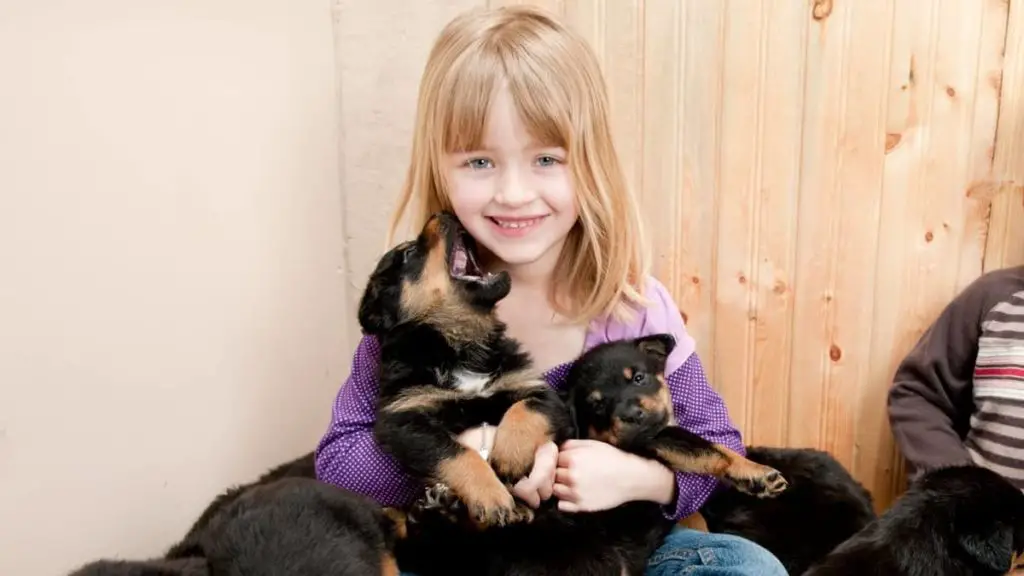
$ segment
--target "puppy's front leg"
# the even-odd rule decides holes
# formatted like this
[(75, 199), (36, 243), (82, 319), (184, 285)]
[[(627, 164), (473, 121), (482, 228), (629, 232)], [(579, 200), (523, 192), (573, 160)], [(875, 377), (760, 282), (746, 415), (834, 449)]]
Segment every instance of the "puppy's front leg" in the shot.
[(771, 497), (780, 493), (789, 485), (781, 473), (774, 469), (754, 462), (724, 446), (712, 443), (697, 435), (677, 426), (667, 426), (658, 432), (654, 437), (639, 443), (635, 448), (658, 460), (675, 471), (681, 472), (713, 475), (731, 481), (739, 491), (759, 497)]
[(432, 415), (438, 406), (430, 406), (420, 398), (414, 403), (398, 400), (383, 404), (379, 410), (375, 428), (375, 435), (381, 447), (389, 452), (415, 476), (429, 483), (441, 483), (449, 487), (466, 506), (471, 517), (479, 526), (502, 525), (524, 520), (521, 507), (517, 507), (512, 495), (481, 455), (464, 447)]
[(497, 428), (490, 458), (491, 465), (502, 479), (512, 483), (529, 474), (533, 466), (535, 453), (540, 446), (548, 442), (563, 440), (570, 425), (568, 409), (554, 390), (542, 382), (531, 385), (525, 384), (515, 389), (502, 392), (514, 401), (503, 416)]

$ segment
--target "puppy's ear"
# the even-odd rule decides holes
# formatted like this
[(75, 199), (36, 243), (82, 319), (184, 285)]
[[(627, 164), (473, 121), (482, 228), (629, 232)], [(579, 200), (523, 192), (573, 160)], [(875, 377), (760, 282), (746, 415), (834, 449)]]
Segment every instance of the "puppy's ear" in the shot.
[(660, 364), (664, 364), (668, 356), (675, 347), (676, 342), (673, 336), (668, 333), (661, 333), (641, 337), (634, 340), (633, 342), (637, 347), (643, 353)]
[(392, 329), (399, 321), (397, 305), (401, 294), (394, 294), (400, 292), (400, 288), (393, 286), (382, 286), (371, 278), (361, 298), (358, 313), (358, 320), (364, 332), (373, 335), (379, 335)]
[(1010, 570), (1014, 555), (1013, 542), (1013, 529), (1002, 521), (983, 528), (963, 530), (957, 537), (958, 543), (970, 558), (979, 565), (993, 571), (1004, 573)]

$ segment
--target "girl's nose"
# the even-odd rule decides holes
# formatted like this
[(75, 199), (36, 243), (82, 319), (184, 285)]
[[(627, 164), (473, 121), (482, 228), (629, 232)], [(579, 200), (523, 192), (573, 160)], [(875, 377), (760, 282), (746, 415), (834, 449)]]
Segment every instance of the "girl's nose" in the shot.
[(536, 194), (532, 189), (529, 178), (522, 175), (518, 169), (514, 168), (508, 168), (502, 175), (495, 198), (496, 202), (512, 207), (516, 207), (528, 204), (535, 198)]

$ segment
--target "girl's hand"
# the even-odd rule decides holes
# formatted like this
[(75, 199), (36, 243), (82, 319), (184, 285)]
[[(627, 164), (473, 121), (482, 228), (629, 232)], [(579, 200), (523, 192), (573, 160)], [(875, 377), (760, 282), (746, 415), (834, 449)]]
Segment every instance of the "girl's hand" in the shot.
[(653, 501), (663, 505), (669, 504), (675, 497), (675, 474), (661, 463), (624, 452), (606, 443), (590, 440), (568, 440), (559, 452), (553, 494), (560, 499), (558, 506), (564, 512), (590, 512), (610, 509), (629, 501), (644, 500)]
[(555, 478), (556, 466), (559, 452), (556, 444), (551, 441), (538, 447), (535, 456), (534, 464), (530, 475), (516, 483), (512, 490), (513, 495), (523, 500), (530, 506), (534, 508), (539, 507), (540, 503), (552, 497)]

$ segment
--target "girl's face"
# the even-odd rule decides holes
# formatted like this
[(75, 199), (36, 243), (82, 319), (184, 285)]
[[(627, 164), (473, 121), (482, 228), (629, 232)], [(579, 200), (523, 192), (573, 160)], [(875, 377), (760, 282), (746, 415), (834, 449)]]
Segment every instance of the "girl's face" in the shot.
[(447, 158), (448, 197), (454, 212), (473, 237), (494, 256), (510, 268), (535, 267), (538, 273), (549, 274), (553, 271), (565, 240), (577, 219), (578, 212), (565, 148), (547, 146), (534, 140), (520, 118), (508, 89), (500, 86), (491, 103), (484, 132), (481, 150), (451, 154)]

